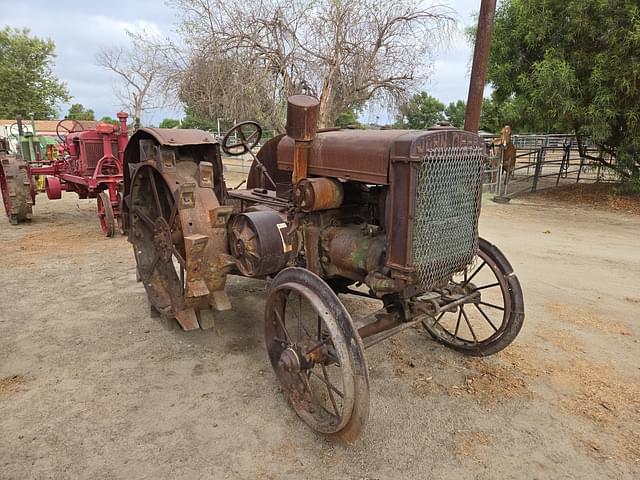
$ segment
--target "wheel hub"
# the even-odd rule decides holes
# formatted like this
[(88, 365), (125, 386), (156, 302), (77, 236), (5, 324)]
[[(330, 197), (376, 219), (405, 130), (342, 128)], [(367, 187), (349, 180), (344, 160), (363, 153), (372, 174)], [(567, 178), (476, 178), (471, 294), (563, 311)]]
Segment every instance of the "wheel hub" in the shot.
[(172, 252), (172, 240), (170, 227), (164, 218), (161, 217), (155, 222), (153, 240), (154, 246), (160, 257), (164, 262), (168, 262), (171, 258)]
[(294, 373), (300, 372), (301, 368), (301, 364), (299, 355), (293, 347), (288, 347), (281, 353), (278, 365), (285, 370), (289, 372)]

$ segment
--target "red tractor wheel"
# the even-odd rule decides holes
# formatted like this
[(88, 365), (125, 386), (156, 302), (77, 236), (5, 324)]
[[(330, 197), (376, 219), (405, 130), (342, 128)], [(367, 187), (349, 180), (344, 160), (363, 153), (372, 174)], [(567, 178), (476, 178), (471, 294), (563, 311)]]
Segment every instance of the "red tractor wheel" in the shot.
[(97, 197), (97, 211), (102, 230), (106, 237), (113, 237), (116, 230), (115, 220), (112, 205), (108, 193), (104, 192), (100, 192)]
[(16, 225), (20, 222), (31, 219), (33, 200), (31, 189), (32, 187), (28, 172), (28, 168), (26, 164), (14, 156), (4, 156), (0, 158), (0, 189), (2, 193), (3, 202), (6, 214), (9, 219), (11, 224)]
[(57, 177), (47, 176), (45, 180), (45, 189), (47, 196), (48, 200), (56, 200), (62, 198), (62, 188), (60, 180)]

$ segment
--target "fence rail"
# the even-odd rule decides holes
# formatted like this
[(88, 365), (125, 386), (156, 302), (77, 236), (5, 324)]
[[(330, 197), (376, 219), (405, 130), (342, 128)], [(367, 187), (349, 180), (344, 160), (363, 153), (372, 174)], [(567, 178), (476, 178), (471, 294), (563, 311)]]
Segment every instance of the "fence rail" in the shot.
[(587, 141), (583, 146), (583, 155), (580, 151), (575, 135), (514, 135), (511, 140), (516, 148), (516, 163), (508, 178), (502, 167), (503, 147), (497, 147), (490, 151), (485, 178), (485, 189), (495, 193), (500, 196), (510, 197), (521, 194), (573, 183), (613, 182), (619, 180), (612, 169), (604, 167), (602, 163), (586, 157), (599, 158), (610, 164), (615, 159)]

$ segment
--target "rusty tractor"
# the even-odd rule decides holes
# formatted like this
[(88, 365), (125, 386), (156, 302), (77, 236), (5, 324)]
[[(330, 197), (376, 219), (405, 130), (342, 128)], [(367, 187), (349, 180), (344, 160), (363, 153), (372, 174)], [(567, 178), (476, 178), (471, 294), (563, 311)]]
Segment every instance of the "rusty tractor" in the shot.
[(32, 134), (24, 133), (20, 122), (16, 124), (19, 138), (19, 150), (17, 155), (9, 155), (8, 148), (0, 152), (0, 184), (6, 215), (14, 225), (32, 218), (32, 208), (35, 203), (39, 180), (44, 178), (44, 188), (49, 199), (61, 199), (63, 190), (75, 192), (80, 198), (96, 198), (98, 216), (103, 233), (111, 238), (121, 226), (121, 214), (123, 171), (123, 158), (128, 139), (126, 124), (127, 114), (120, 111), (117, 116), (120, 122), (119, 126), (106, 123), (88, 124), (69, 119), (61, 120), (55, 129), (60, 142), (58, 153), (49, 147), (44, 151), (34, 146)]
[[(229, 155), (250, 153), (261, 137), (261, 128), (256, 122), (240, 122), (219, 142), (203, 131), (142, 128), (133, 135), (125, 152), (125, 198), (122, 217), (134, 252), (138, 275), (146, 290), (152, 315), (174, 318), (185, 331), (211, 326), (219, 312), (232, 308), (224, 289), (227, 274), (268, 280), (264, 325), (266, 348), (274, 372), (297, 415), (315, 431), (348, 442), (358, 438), (369, 414), (369, 375), (364, 350), (410, 327), (422, 325), (434, 339), (466, 355), (482, 356), (494, 354), (509, 345), (520, 331), (524, 317), (523, 292), (511, 265), (496, 246), (477, 236), (486, 148), (478, 135), (443, 125), (422, 131), (316, 130), (319, 101), (299, 94), (288, 100), (286, 133), (267, 141), (255, 156), (245, 189), (226, 188), (220, 150)], [(355, 295), (380, 301), (380, 310), (354, 318), (338, 296)]]

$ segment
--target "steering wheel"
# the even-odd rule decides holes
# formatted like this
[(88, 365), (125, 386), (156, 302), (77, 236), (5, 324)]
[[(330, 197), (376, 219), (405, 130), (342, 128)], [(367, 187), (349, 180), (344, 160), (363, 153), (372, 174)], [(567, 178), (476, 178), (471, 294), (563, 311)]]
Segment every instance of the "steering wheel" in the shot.
[(84, 131), (85, 130), (81, 123), (74, 119), (66, 119), (59, 121), (56, 127), (56, 134), (62, 143), (64, 139), (63, 135), (67, 135), (71, 133)]
[(12, 138), (18, 139), (19, 135), (19, 130), (18, 123), (13, 123), (9, 128), (9, 136), (14, 137)]
[[(260, 125), (253, 121), (245, 121), (236, 125), (227, 132), (223, 138), (221, 147), (224, 152), (229, 155), (234, 156), (242, 155), (251, 151), (258, 143), (262, 135), (262, 129)], [(231, 138), (237, 134), (237, 138)]]

